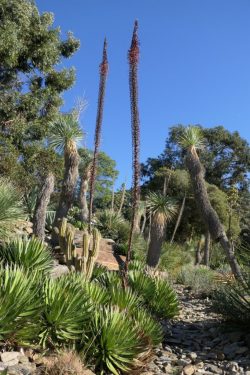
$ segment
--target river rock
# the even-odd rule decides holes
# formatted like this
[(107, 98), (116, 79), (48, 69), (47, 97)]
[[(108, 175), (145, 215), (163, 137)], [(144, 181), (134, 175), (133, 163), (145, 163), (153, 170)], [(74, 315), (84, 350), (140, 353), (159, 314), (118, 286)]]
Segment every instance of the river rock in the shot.
[(18, 364), (19, 360), (20, 354), (19, 352), (14, 352), (15, 351), (11, 352), (4, 352), (0, 354), (1, 361), (2, 361), (4, 365), (10, 366), (14, 366), (14, 365)]
[(195, 373), (196, 369), (196, 367), (190, 364), (186, 365), (183, 369), (183, 371), (184, 375), (193, 375)]

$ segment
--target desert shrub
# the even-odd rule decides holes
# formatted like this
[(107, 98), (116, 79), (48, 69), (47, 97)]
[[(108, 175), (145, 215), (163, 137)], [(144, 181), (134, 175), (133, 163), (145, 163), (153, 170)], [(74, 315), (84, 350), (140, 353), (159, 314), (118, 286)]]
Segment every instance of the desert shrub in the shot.
[(159, 264), (159, 269), (162, 270), (167, 271), (171, 276), (175, 277), (178, 272), (179, 272), (180, 268), (184, 266), (193, 262), (194, 261), (194, 257), (192, 249), (186, 244), (182, 245), (173, 243), (173, 244), (168, 243), (170, 242), (165, 242), (162, 248), (162, 251)]
[(243, 325), (245, 327), (250, 327), (250, 277), (248, 274), (245, 285), (236, 281), (230, 282), (226, 284), (221, 286), (214, 292), (213, 299), (213, 303), (214, 307), (217, 311), (225, 316), (225, 318), (237, 324)]
[(40, 240), (34, 237), (31, 239), (24, 239), (20, 238), (12, 240), (3, 244), (0, 248), (0, 261), (4, 264), (14, 264), (21, 267), (25, 270), (30, 271), (34, 271), (45, 274), (51, 270), (53, 263), (53, 259), (50, 251), (47, 245), (46, 245)]
[(210, 295), (216, 286), (215, 278), (215, 274), (212, 270), (205, 266), (199, 266), (187, 265), (182, 268), (177, 276), (177, 282), (184, 285), (189, 286), (195, 293), (200, 294)]
[(31, 340), (36, 336), (39, 324), (37, 324), (38, 316), (41, 307), (37, 297), (38, 293), (34, 277), (34, 275), (28, 275), (23, 269), (16, 266), (1, 266), (0, 271), (0, 340), (6, 340), (14, 342), (16, 340), (24, 341)]
[(75, 277), (75, 275), (67, 274), (55, 280), (49, 278), (45, 280), (43, 287), (43, 308), (41, 320), (40, 344), (44, 347), (54, 347), (62, 345), (73, 345), (77, 340), (81, 340), (84, 334), (86, 326), (91, 316), (92, 306), (89, 298), (84, 291), (80, 282)]
[(126, 311), (121, 311), (115, 307), (104, 307), (100, 310), (95, 312), (91, 324), (89, 341), (83, 349), (83, 352), (88, 361), (90, 361), (95, 364), (96, 370), (103, 374), (108, 372), (112, 372), (112, 374), (119, 375), (120, 371), (125, 372), (129, 371), (137, 355), (142, 351), (141, 342), (137, 326), (133, 322), (127, 315)]
[(62, 351), (64, 352), (59, 352), (56, 356), (52, 357), (48, 357), (43, 360), (44, 364), (42, 367), (41, 372), (40, 370), (41, 375), (86, 375), (87, 373), (86, 369), (85, 369), (80, 357), (77, 353), (70, 351)]

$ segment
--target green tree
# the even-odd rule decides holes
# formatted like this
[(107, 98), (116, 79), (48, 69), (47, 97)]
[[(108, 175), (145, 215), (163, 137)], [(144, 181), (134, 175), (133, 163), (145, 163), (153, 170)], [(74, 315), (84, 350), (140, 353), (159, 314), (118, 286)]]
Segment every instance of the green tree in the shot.
[[(26, 187), (24, 193), (27, 194), (34, 184), (33, 179), (42, 174), (37, 168), (41, 167), (40, 156), (48, 159), (53, 153), (53, 159), (57, 158), (50, 149), (46, 157), (43, 143), (43, 139), (47, 136), (50, 124), (58, 117), (59, 109), (63, 102), (61, 97), (62, 93), (73, 85), (75, 78), (74, 70), (59, 67), (64, 58), (69, 58), (79, 49), (79, 42), (70, 32), (66, 40), (61, 40), (60, 29), (53, 27), (54, 15), (47, 12), (40, 14), (34, 2), (27, 0), (1, 0), (0, 15), (1, 22), (0, 27), (1, 38), (0, 43), (0, 173), (13, 179), (20, 188)], [(38, 148), (41, 152), (39, 156)]]

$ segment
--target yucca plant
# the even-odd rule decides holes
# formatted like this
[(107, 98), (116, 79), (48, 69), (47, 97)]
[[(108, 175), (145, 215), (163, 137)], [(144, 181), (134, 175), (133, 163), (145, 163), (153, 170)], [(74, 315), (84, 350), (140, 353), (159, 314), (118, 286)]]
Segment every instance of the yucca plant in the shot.
[(189, 171), (193, 187), (196, 203), (200, 210), (202, 218), (211, 236), (215, 241), (219, 241), (226, 254), (228, 261), (235, 276), (244, 283), (244, 281), (240, 267), (237, 261), (231, 244), (227, 236), (224, 228), (216, 212), (212, 206), (208, 194), (204, 177), (204, 169), (200, 161), (197, 150), (202, 149), (205, 143), (201, 128), (194, 126), (189, 126), (181, 133), (178, 140), (179, 144), (186, 152), (186, 164)]
[(47, 245), (37, 238), (33, 237), (32, 239), (26, 239), (20, 238), (11, 240), (6, 242), (1, 245), (0, 250), (0, 260), (3, 264), (16, 265), (21, 267), (27, 271), (34, 271), (38, 273), (46, 274), (52, 269), (53, 263), (53, 259), (50, 250)]
[(91, 301), (92, 304), (95, 305), (99, 306), (100, 305), (106, 305), (110, 300), (110, 296), (107, 290), (98, 283), (94, 281), (90, 282), (86, 281), (83, 286), (83, 289), (84, 291)]
[(112, 285), (122, 285), (122, 281), (120, 276), (118, 272), (114, 271), (108, 271), (105, 273), (103, 273), (98, 276), (95, 280), (96, 280), (102, 285), (107, 288), (108, 288)]
[(49, 278), (45, 280), (43, 288), (43, 302), (44, 306), (41, 318), (41, 325), (42, 327), (39, 335), (41, 347), (71, 346), (75, 345), (76, 341), (82, 339), (91, 315), (92, 306), (89, 298), (83, 290), (81, 285), (70, 273), (69, 275), (63, 276), (55, 280)]
[(47, 230), (51, 232), (53, 228), (53, 224), (55, 220), (56, 211), (53, 210), (50, 210), (46, 211), (45, 227)]
[(101, 211), (97, 214), (97, 226), (101, 233), (104, 238), (111, 238), (115, 241), (119, 240), (119, 232), (121, 228), (126, 222), (122, 215), (121, 214), (110, 209), (106, 209)]
[(147, 209), (151, 216), (150, 239), (147, 256), (147, 262), (148, 266), (153, 267), (157, 266), (160, 258), (161, 250), (165, 238), (166, 224), (174, 218), (177, 212), (177, 208), (176, 201), (172, 198), (151, 191), (147, 198)]
[(0, 178), (0, 235), (1, 239), (8, 237), (16, 222), (25, 218), (24, 209), (20, 195), (11, 182), (3, 178)]
[(55, 219), (55, 224), (57, 225), (59, 219), (65, 218), (72, 204), (74, 195), (75, 188), (78, 176), (79, 155), (77, 149), (77, 143), (82, 139), (83, 135), (79, 125), (79, 120), (75, 113), (70, 113), (60, 116), (55, 123), (51, 124), (50, 130), (49, 141), (50, 146), (53, 147), (64, 154), (64, 175), (60, 197)]
[(41, 309), (41, 305), (38, 296), (38, 291), (34, 276), (27, 273), (21, 268), (14, 266), (1, 266), (0, 269), (0, 341), (20, 342), (33, 341), (37, 335), (39, 327), (39, 314)]
[(124, 372), (128, 372), (131, 368), (132, 364), (136, 357), (142, 350), (138, 329), (132, 320), (128, 318), (126, 311), (121, 311), (117, 308), (113, 307), (105, 307), (100, 310), (95, 312), (91, 325), (89, 341), (84, 348), (84, 353), (88, 360), (91, 360), (95, 365), (98, 373), (105, 374), (110, 372), (115, 375), (118, 375)]

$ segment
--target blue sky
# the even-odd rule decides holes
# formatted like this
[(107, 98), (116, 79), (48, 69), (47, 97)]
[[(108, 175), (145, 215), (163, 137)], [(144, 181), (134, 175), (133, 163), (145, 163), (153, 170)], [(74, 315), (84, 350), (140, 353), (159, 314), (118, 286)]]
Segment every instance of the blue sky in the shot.
[(108, 40), (109, 73), (105, 105), (101, 148), (115, 160), (120, 173), (117, 183), (118, 187), (127, 176), (128, 185), (131, 180), (131, 147), (127, 52), (130, 44), (134, 20), (138, 18), (141, 49), (139, 72), (139, 101), (141, 124), (141, 161), (159, 155), (163, 150), (169, 127), (179, 123), (187, 125), (199, 123), (207, 127), (222, 125), (231, 131), (238, 130), (243, 137), (250, 141), (249, 129), (250, 119), (250, 0), (70, 0), (36, 0), (40, 11), (52, 11), (55, 15), (55, 25), (60, 25), (63, 36), (70, 29), (81, 42), (81, 50), (69, 61), (65, 62), (66, 66), (75, 66), (77, 73), (77, 80), (73, 88), (64, 95), (65, 103), (64, 110), (72, 109), (77, 97), (85, 95), (89, 104), (87, 110), (83, 116), (82, 123), (86, 136), (84, 144), (88, 147), (92, 147), (95, 124), (98, 87), (98, 67), (100, 62), (104, 35)]

